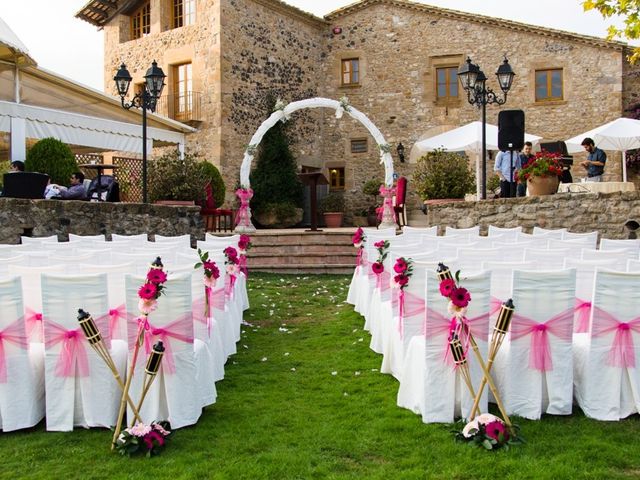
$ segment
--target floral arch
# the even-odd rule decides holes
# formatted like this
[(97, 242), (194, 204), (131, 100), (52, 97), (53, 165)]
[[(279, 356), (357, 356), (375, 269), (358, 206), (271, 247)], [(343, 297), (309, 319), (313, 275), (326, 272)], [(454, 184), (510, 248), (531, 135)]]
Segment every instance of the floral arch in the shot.
[(395, 223), (395, 217), (392, 205), (393, 187), (393, 162), (390, 145), (386, 142), (380, 130), (371, 122), (367, 116), (349, 104), (348, 100), (345, 96), (338, 101), (326, 98), (316, 97), (286, 104), (280, 100), (276, 103), (275, 110), (260, 126), (253, 135), (245, 151), (240, 170), (240, 181), (241, 187), (236, 192), (241, 204), (236, 221), (236, 232), (247, 233), (254, 232), (255, 228), (252, 223), (249, 202), (253, 195), (250, 185), (250, 174), (252, 162), (258, 146), (266, 132), (280, 121), (285, 122), (290, 118), (291, 114), (299, 110), (309, 108), (330, 108), (334, 110), (336, 118), (341, 119), (345, 112), (364, 126), (376, 141), (380, 154), (380, 162), (385, 168), (385, 185), (381, 186), (380, 194), (384, 197), (383, 212), (381, 227), (393, 227)]

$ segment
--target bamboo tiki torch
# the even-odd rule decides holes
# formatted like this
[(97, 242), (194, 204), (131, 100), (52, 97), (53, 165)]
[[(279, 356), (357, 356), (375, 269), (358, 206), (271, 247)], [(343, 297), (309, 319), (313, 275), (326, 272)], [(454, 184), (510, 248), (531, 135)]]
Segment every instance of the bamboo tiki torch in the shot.
[[(137, 406), (137, 410), (140, 411), (146, 396), (152, 384), (155, 379), (161, 364), (165, 349), (162, 341), (158, 341), (153, 347), (152, 351), (149, 356), (145, 370), (146, 374), (143, 383), (143, 387), (140, 399)], [(135, 418), (131, 425), (133, 427), (135, 423)]]

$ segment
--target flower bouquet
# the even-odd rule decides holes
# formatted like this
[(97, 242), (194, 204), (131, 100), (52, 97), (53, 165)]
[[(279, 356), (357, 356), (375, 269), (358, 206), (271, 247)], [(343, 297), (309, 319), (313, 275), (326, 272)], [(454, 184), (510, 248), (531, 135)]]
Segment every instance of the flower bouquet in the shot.
[(220, 275), (219, 269), (214, 261), (209, 260), (209, 253), (199, 249), (197, 250), (200, 260), (201, 261), (194, 265), (194, 269), (204, 268), (204, 276), (203, 281), (205, 288), (205, 318), (209, 318), (210, 314), (210, 298), (213, 288), (215, 288), (217, 281)]
[(133, 426), (121, 432), (116, 442), (116, 450), (122, 455), (130, 456), (138, 454), (144, 454), (148, 457), (159, 454), (164, 448), (168, 439), (172, 434), (169, 422), (158, 422), (148, 425), (141, 423), (137, 423)]
[(379, 253), (378, 258), (372, 265), (372, 270), (374, 274), (379, 275), (384, 272), (384, 267), (383, 263), (386, 258), (388, 254), (388, 250), (390, 245), (389, 241), (385, 240), (382, 240), (375, 243), (374, 244)]
[(404, 290), (408, 285), (409, 280), (413, 273), (413, 263), (411, 259), (406, 259), (403, 257), (399, 257), (396, 261), (394, 268), (395, 276), (393, 277), (394, 285), (397, 288)]
[(252, 246), (251, 240), (250, 236), (245, 234), (241, 234), (237, 245), (238, 249), (237, 251), (238, 255), (238, 263), (240, 271), (246, 275), (244, 276), (248, 276), (247, 261), (246, 256), (247, 252)]
[(363, 261), (362, 256), (363, 256), (364, 246), (366, 239), (363, 229), (359, 227), (354, 234), (352, 238), (352, 243), (354, 247), (358, 249), (356, 260), (356, 268), (358, 268), (362, 265)]
[(498, 417), (489, 413), (485, 413), (476, 417), (465, 425), (462, 431), (454, 431), (456, 440), (462, 442), (468, 442), (488, 450), (494, 450), (502, 448), (508, 449), (510, 445), (523, 444), (525, 440), (519, 436), (519, 430), (518, 426), (513, 425), (509, 427)]
[(229, 276), (229, 282), (227, 292), (227, 296), (231, 295), (233, 291), (236, 280), (236, 278), (240, 271), (238, 252), (235, 247), (229, 246), (222, 250), (226, 258), (225, 261), (226, 271)]
[(556, 192), (559, 184), (559, 178), (562, 174), (562, 166), (560, 162), (561, 156), (559, 153), (551, 153), (544, 150), (536, 153), (534, 157), (530, 160), (517, 171), (516, 176), (517, 181), (522, 182), (526, 182), (531, 195), (536, 195), (551, 194)]

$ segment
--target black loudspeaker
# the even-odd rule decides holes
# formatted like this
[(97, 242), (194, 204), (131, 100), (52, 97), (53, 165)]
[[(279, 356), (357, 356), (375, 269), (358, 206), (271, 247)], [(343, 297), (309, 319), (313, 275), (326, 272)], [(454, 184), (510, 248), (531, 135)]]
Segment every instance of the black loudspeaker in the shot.
[(499, 112), (498, 121), (498, 146), (501, 151), (516, 150), (520, 150), (524, 147), (525, 124), (525, 113), (521, 110), (505, 110)]

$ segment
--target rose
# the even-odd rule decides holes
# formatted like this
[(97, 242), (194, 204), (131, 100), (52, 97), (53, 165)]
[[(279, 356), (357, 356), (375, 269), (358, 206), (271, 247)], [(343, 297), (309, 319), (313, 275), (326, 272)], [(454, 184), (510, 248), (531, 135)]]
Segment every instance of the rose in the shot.
[(372, 264), (372, 269), (373, 273), (377, 274), (381, 274), (384, 270), (384, 265), (380, 262), (376, 262)]
[(442, 296), (449, 298), (456, 287), (455, 281), (453, 279), (447, 278), (443, 280), (440, 283), (439, 289)]
[(386, 241), (382, 240), (375, 243), (374, 242), (374, 247), (379, 248), (377, 249), (384, 248), (385, 244), (385, 242)]
[(404, 258), (401, 257), (396, 260), (396, 262), (394, 266), (394, 271), (399, 274), (403, 273), (407, 270), (408, 266), (408, 265)]
[(362, 229), (363, 228), (359, 227), (354, 234), (352, 238), (352, 242), (354, 245), (358, 244), (357, 247), (362, 243), (363, 238), (364, 234)]
[(247, 234), (242, 234), (239, 239), (238, 244), (238, 248), (242, 250), (246, 250), (250, 247), (251, 243), (251, 241), (250, 236), (246, 235)]
[(399, 288), (402, 288), (408, 284), (409, 278), (407, 275), (399, 274), (394, 277), (395, 283), (401, 287)]
[(231, 262), (232, 261), (237, 258), (238, 254), (236, 249), (233, 247), (229, 246), (224, 249), (223, 252), (228, 258)]
[(463, 308), (468, 306), (471, 299), (470, 293), (465, 288), (459, 287), (458, 288), (454, 288), (452, 292), (450, 297), (451, 301), (455, 306)]
[(205, 272), (205, 276), (214, 278), (215, 279), (219, 278), (220, 273), (218, 268), (214, 261), (207, 261), (203, 264)]
[(158, 291), (157, 286), (153, 283), (146, 283), (140, 287), (138, 291), (138, 295), (141, 299), (148, 300), (156, 299)]
[(485, 432), (488, 437), (493, 439), (501, 443), (506, 442), (509, 438), (509, 434), (502, 421), (498, 420), (485, 424)]
[(153, 430), (146, 434), (143, 439), (148, 450), (152, 450), (154, 447), (154, 442), (156, 442), (158, 446), (164, 446), (165, 441), (162, 435), (158, 432)]
[(147, 281), (152, 283), (155, 284), (161, 284), (167, 281), (167, 277), (166, 273), (162, 270), (158, 269), (150, 269), (147, 274)]

